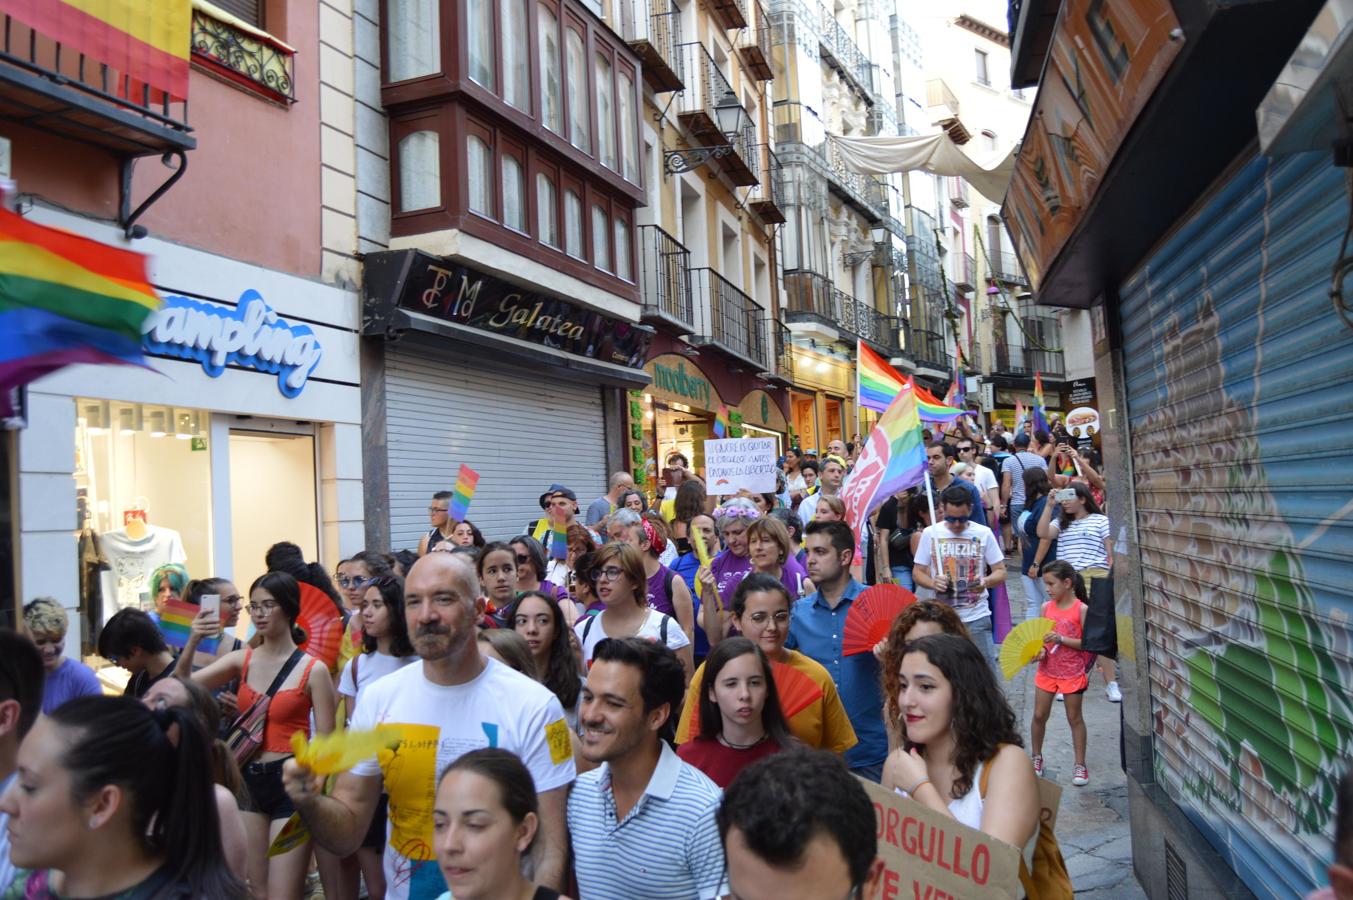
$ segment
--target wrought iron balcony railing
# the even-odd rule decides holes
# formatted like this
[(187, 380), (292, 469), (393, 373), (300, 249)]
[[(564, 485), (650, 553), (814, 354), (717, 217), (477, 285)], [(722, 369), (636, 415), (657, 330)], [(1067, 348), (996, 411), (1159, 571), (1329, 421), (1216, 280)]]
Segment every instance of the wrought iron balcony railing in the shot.
[(763, 81), (773, 80), (774, 74), (772, 61), (770, 20), (766, 9), (761, 0), (749, 0), (750, 9), (755, 12), (755, 21), (750, 23), (746, 36), (738, 46), (738, 51), (751, 75), (757, 80)]
[(881, 221), (889, 214), (884, 182), (879, 177), (856, 172), (846, 167), (842, 158), (827, 137), (827, 131), (820, 117), (810, 108), (796, 101), (777, 101), (774, 106), (776, 145), (782, 158), (789, 157), (798, 145), (809, 152), (798, 156), (808, 163), (815, 177), (825, 178), (830, 189), (851, 204), (872, 223)]
[(742, 359), (764, 371), (768, 368), (770, 361), (767, 354), (767, 335), (763, 320), (766, 314), (764, 308), (713, 269), (707, 268), (693, 268), (690, 272), (697, 317), (697, 334), (694, 341), (699, 345), (714, 346)]
[(768, 317), (766, 321), (771, 334), (771, 348), (774, 355), (775, 375), (786, 382), (792, 383), (794, 376), (793, 356), (789, 330), (785, 324), (777, 318)]
[(699, 41), (678, 45), (677, 51), (685, 86), (676, 99), (678, 118), (688, 131), (699, 138), (715, 144), (727, 144), (727, 139), (718, 124), (715, 108), (733, 88), (708, 50)]
[(950, 356), (947, 352), (944, 338), (941, 333), (924, 329), (912, 328), (909, 335), (908, 348), (918, 364), (946, 371), (952, 368)]
[(766, 224), (782, 224), (786, 222), (787, 196), (788, 185), (786, 171), (779, 158), (768, 144), (762, 144), (755, 152), (764, 153), (765, 164), (761, 170), (763, 174), (758, 184), (750, 193), (748, 205)]
[(1065, 372), (1063, 355), (1062, 351), (1036, 350), (1022, 346), (997, 342), (994, 348), (995, 373), (1031, 377), (1036, 373), (1048, 376), (1062, 377)]
[(836, 292), (828, 280), (820, 274), (805, 270), (786, 270), (783, 276), (785, 290), (784, 305), (787, 321), (802, 321), (806, 319), (814, 319), (834, 326), (841, 321), (841, 312), (837, 303)]
[(964, 253), (960, 256), (953, 257), (955, 281), (959, 290), (969, 292), (975, 290), (975, 260), (971, 254)]
[(639, 227), (641, 277), (640, 286), (643, 315), (645, 319), (658, 320), (686, 334), (694, 332), (696, 325), (690, 278), (690, 253), (684, 246), (659, 226), (648, 225)]
[(187, 100), (173, 100), (103, 63), (66, 46), (55, 36), (39, 33), (6, 14), (0, 16), (0, 117), (78, 142), (102, 147), (122, 158), (185, 152), (197, 146), (187, 121)]
[(859, 48), (855, 41), (837, 20), (832, 9), (818, 2), (819, 35), (824, 58), (844, 75), (868, 103), (874, 104), (874, 79), (869, 60)]
[(216, 17), (200, 6), (195, 4), (192, 15), (192, 51), (195, 61), (226, 79), (277, 101), (295, 102), (293, 67), (294, 49), (263, 32), (238, 22)]
[(681, 90), (684, 86), (680, 56), (677, 49), (682, 43), (680, 10), (672, 0), (621, 0), (619, 8), (624, 39), (641, 58), (644, 78), (653, 90), (658, 93)]
[(1015, 254), (1004, 252), (991, 254), (992, 276), (998, 281), (1027, 287), (1029, 283)]

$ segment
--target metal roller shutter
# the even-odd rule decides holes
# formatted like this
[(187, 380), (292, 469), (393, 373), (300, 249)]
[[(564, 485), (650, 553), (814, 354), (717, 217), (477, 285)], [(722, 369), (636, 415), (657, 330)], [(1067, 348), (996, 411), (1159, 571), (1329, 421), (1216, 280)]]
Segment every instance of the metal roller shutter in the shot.
[(1257, 896), (1290, 899), (1321, 883), (1331, 845), (1334, 786), (1353, 753), (1353, 705), (1350, 700), (1353, 597), (1353, 334), (1333, 312), (1327, 290), (1350, 207), (1341, 172), (1318, 153), (1276, 160), (1255, 157), (1236, 170), (1157, 250), (1120, 291), (1125, 374), (1147, 632), (1156, 778)]
[(525, 523), (540, 516), (539, 496), (555, 481), (575, 490), (582, 508), (605, 490), (604, 418), (599, 386), (571, 383), (521, 368), (463, 358), (443, 342), (411, 335), (388, 349), (386, 373), (391, 533), (393, 547), (415, 547), (429, 527), (426, 509), (432, 492), (452, 489), (459, 465), (466, 462), (481, 475), (468, 516), (490, 540), (506, 539), (521, 533)]

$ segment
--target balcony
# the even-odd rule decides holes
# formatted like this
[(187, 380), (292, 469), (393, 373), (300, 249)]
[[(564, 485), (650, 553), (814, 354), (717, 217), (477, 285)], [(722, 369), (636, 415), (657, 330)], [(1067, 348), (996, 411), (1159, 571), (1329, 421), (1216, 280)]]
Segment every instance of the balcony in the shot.
[(955, 257), (954, 261), (956, 286), (958, 290), (967, 293), (974, 292), (976, 283), (975, 266), (974, 257), (970, 254), (965, 253), (960, 257)]
[(760, 0), (751, 0), (751, 5), (756, 11), (756, 21), (749, 29), (743, 42), (739, 44), (738, 51), (748, 72), (757, 80), (762, 81), (774, 80), (772, 61), (770, 20), (766, 9)]
[(783, 224), (787, 221), (785, 214), (788, 188), (785, 170), (778, 157), (769, 145), (761, 145), (759, 149), (765, 153), (765, 164), (762, 170), (765, 174), (751, 193), (747, 202), (750, 209), (766, 224)]
[(696, 346), (716, 348), (746, 362), (758, 372), (767, 370), (771, 362), (767, 353), (767, 331), (763, 323), (765, 310), (737, 287), (710, 268), (690, 269), (690, 277), (697, 314), (697, 333), (692, 340)]
[(1061, 351), (1037, 350), (1018, 345), (1013, 345), (997, 342), (994, 348), (994, 374), (1032, 378), (1036, 373), (1060, 379), (1065, 373), (1063, 354)]
[(775, 131), (777, 151), (787, 167), (802, 162), (811, 170), (813, 178), (825, 178), (829, 188), (853, 207), (873, 225), (889, 215), (884, 183), (881, 178), (856, 172), (847, 168), (831, 142), (827, 140), (825, 125), (813, 109), (795, 101), (777, 101), (774, 106)]
[(148, 86), (134, 82), (129, 76), (3, 14), (3, 41), (0, 45), (0, 118), (78, 142), (103, 148), (124, 159), (169, 153), (180, 154), (197, 146), (187, 122), (187, 101), (171, 101), (166, 95), (154, 96)]
[(943, 79), (931, 79), (926, 82), (927, 108), (937, 109), (944, 114), (955, 118), (960, 115), (960, 109), (959, 100)]
[(836, 288), (822, 275), (806, 270), (792, 270), (784, 273), (785, 298), (785, 320), (791, 322), (813, 322), (830, 326), (872, 343), (890, 353), (897, 345), (896, 319), (878, 311), (868, 304)]
[(991, 277), (1000, 282), (1027, 287), (1029, 283), (1015, 254), (1006, 252), (991, 253), (991, 260), (992, 270)]
[(708, 6), (711, 14), (715, 21), (725, 29), (740, 29), (749, 26), (746, 10), (743, 0), (708, 0)]
[(766, 322), (770, 337), (769, 345), (773, 355), (772, 362), (775, 368), (769, 372), (774, 379), (786, 384), (792, 384), (794, 376), (793, 356), (789, 330), (779, 319), (767, 317)]
[(912, 328), (908, 336), (908, 351), (919, 367), (925, 367), (945, 372), (952, 370), (951, 356), (947, 353), (944, 336), (936, 331)]
[(222, 78), (277, 102), (290, 103), (295, 101), (293, 68), (295, 50), (265, 33), (230, 18), (211, 14), (215, 7), (194, 4), (192, 18), (192, 51), (194, 62)]
[(639, 227), (640, 255), (640, 285), (643, 321), (662, 324), (672, 331), (685, 335), (693, 334), (696, 324), (691, 290), (689, 250), (656, 224)]
[(853, 39), (837, 20), (832, 9), (818, 2), (820, 51), (823, 59), (840, 72), (870, 106), (875, 102), (874, 80), (872, 68), (868, 59)]
[(721, 145), (729, 142), (719, 127), (715, 111), (716, 106), (729, 94), (736, 97), (730, 84), (707, 49), (701, 43), (693, 42), (677, 46), (679, 63), (686, 83), (676, 102), (679, 121), (688, 132), (709, 144)]
[(949, 188), (949, 201), (954, 208), (961, 209), (968, 208), (970, 204), (968, 183), (963, 179), (956, 177), (945, 178)]
[(734, 152), (720, 158), (720, 162), (731, 183), (741, 187), (754, 186), (759, 184), (761, 175), (760, 152), (760, 145), (756, 143), (756, 127), (754, 122), (748, 120), (731, 142)]
[(641, 59), (644, 79), (657, 94), (682, 90), (684, 86), (678, 48), (681, 44), (681, 26), (680, 11), (671, 0), (621, 0), (620, 12), (623, 37)]

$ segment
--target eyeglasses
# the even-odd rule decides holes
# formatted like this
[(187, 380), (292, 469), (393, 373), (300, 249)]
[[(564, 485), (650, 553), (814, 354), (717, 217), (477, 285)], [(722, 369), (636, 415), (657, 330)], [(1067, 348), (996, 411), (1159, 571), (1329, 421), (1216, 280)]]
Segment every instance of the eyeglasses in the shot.
[(430, 513), (448, 513), (448, 507), (443, 507), (430, 506), (426, 509)]
[(277, 610), (280, 604), (272, 600), (268, 600), (261, 603), (250, 603), (247, 608), (251, 616), (258, 616), (264, 614), (270, 614)]
[(340, 587), (344, 589), (359, 589), (373, 583), (377, 580), (376, 577), (349, 576), (342, 574), (335, 574), (335, 580)]
[(594, 569), (591, 574), (594, 581), (615, 581), (625, 574), (623, 569), (611, 565), (610, 567)]
[(750, 614), (748, 618), (752, 623), (759, 626), (764, 626), (768, 621), (772, 621), (778, 626), (783, 626), (790, 620), (790, 614), (788, 611), (780, 611), (773, 614), (769, 614), (764, 612), (758, 612)]

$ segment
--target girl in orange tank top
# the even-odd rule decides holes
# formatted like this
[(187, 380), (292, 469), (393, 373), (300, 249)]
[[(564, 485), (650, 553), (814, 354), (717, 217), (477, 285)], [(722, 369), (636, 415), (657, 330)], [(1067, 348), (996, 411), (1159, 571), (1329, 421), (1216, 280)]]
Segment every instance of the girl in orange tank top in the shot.
[[(250, 588), (248, 610), (262, 645), (230, 652), (190, 676), (211, 690), (238, 677), (238, 706), (242, 713), (258, 701), (295, 653), (300, 655), (269, 701), (260, 749), (241, 769), (254, 808), (243, 813), (249, 844), (248, 862), (249, 880), (257, 897), (289, 898), (302, 896), (310, 854), (309, 840), (288, 852), (269, 858), (268, 846), (296, 810), (282, 787), (281, 766), (291, 754), (290, 738), (298, 731), (309, 736), (312, 711), (317, 734), (332, 732), (337, 698), (328, 668), (298, 649), (297, 644), (305, 640), (305, 632), (295, 625), (300, 613), (300, 589), (294, 578), (282, 572), (271, 572), (257, 579)], [(215, 636), (220, 626), (215, 617), (198, 615), (176, 673), (189, 678), (193, 653), (201, 639)]]
[(1044, 646), (1037, 655), (1038, 667), (1035, 677), (1035, 708), (1031, 728), (1031, 746), (1036, 774), (1042, 775), (1042, 748), (1046, 725), (1055, 695), (1062, 694), (1072, 738), (1075, 761), (1072, 783), (1078, 787), (1088, 783), (1088, 771), (1085, 760), (1087, 732), (1082, 713), (1084, 695), (1088, 684), (1086, 672), (1093, 657), (1081, 649), (1088, 606), (1084, 584), (1080, 576), (1070, 564), (1060, 559), (1042, 565), (1041, 572), (1050, 600), (1042, 607), (1042, 616), (1052, 620), (1054, 626), (1043, 638)]

